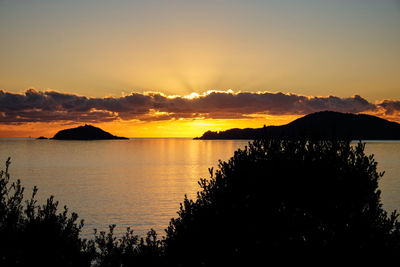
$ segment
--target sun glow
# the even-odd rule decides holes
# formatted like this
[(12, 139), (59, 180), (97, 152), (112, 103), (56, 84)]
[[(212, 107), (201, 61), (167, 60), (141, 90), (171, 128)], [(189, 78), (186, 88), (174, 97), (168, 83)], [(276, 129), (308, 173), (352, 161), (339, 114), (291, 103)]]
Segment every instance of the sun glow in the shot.
[(115, 122), (99, 124), (99, 126), (109, 131), (119, 135), (130, 137), (170, 137), (191, 138), (200, 136), (205, 132), (209, 130), (214, 131), (220, 131), (235, 128), (259, 128), (264, 126), (262, 125), (282, 125), (292, 121), (301, 116), (292, 116), (294, 115), (282, 116), (260, 115), (256, 118), (234, 119), (187, 119), (183, 118), (170, 120), (145, 122), (137, 121)]
[[(281, 116), (259, 115), (257, 117), (241, 119), (203, 119), (205, 118), (187, 119), (184, 118), (158, 121), (141, 121), (137, 120), (125, 121), (121, 120), (101, 123), (93, 123), (93, 125), (101, 128), (115, 135), (136, 138), (157, 138), (166, 137), (171, 138), (175, 137), (184, 138), (191, 138), (200, 136), (205, 132), (209, 130), (214, 131), (220, 131), (235, 128), (259, 128), (265, 125), (280, 125), (285, 124), (295, 119), (300, 116)], [(34, 123), (26, 123), (15, 125), (0, 125), (0, 137), (37, 137), (41, 136), (52, 137), (58, 131), (63, 129), (77, 127), (84, 123), (68, 123), (54, 122), (50, 123), (38, 122)], [(162, 112), (155, 112), (153, 114), (162, 115)]]

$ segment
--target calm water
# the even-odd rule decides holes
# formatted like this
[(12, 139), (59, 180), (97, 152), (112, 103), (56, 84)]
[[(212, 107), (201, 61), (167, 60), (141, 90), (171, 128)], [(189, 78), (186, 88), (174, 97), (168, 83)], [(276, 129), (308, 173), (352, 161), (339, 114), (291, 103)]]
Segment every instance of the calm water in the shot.
[[(154, 228), (160, 235), (164, 235), (164, 230), (171, 218), (175, 216), (186, 193), (190, 198), (194, 198), (199, 188), (197, 182), (200, 178), (209, 178), (208, 167), (217, 167), (219, 159), (226, 160), (232, 156), (234, 151), (247, 145), (249, 141), (235, 140), (205, 141), (186, 139), (141, 139), (101, 141), (67, 141), (24, 139), (0, 139), (0, 159), (3, 163), (9, 155), (12, 159), (10, 170), (12, 178), (20, 178), (26, 189), (26, 196), (36, 184), (39, 188), (38, 199), (43, 202), (52, 193), (62, 206), (67, 205), (71, 211), (77, 212), (85, 221), (83, 237), (91, 237), (94, 228), (105, 230), (109, 224), (117, 224), (116, 233), (121, 234), (129, 225), (138, 235), (144, 235), (150, 228)], [(374, 153), (380, 170), (386, 172), (380, 184), (384, 206), (387, 210), (400, 209), (400, 142), (367, 142), (366, 150), (369, 154)]]
[(61, 205), (67, 205), (71, 211), (77, 212), (79, 216), (85, 220), (84, 237), (90, 236), (93, 232), (93, 227), (103, 231), (110, 224), (117, 224), (116, 233), (122, 233), (129, 225), (138, 234), (143, 235), (152, 227), (162, 236), (171, 218), (177, 216), (176, 212), (186, 193), (191, 198), (195, 197), (199, 188), (197, 182), (201, 178), (209, 178), (208, 167), (217, 166), (219, 159), (227, 160), (237, 148), (245, 146), (249, 141), (197, 141), (189, 139), (143, 139), (96, 141), (71, 141), (20, 139), (0, 139), (0, 159), (3, 163), (9, 155), (12, 160), (10, 171), (12, 177), (20, 178), (28, 192), (35, 185), (39, 187), (38, 198), (43, 201), (52, 193)]

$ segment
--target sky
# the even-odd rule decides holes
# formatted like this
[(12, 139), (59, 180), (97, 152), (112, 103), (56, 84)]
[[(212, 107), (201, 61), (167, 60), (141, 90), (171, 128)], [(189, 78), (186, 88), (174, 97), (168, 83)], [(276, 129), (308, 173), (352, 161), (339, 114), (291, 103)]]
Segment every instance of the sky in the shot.
[(242, 128), (284, 124), (308, 113), (324, 110), (371, 114), (400, 122), (400, 0), (291, 0), (242, 0), (185, 1), (171, 0), (147, 1), (123, 0), (0, 0), (0, 137), (52, 136), (60, 129), (90, 123), (116, 134), (132, 137), (197, 137), (207, 130), (223, 130), (236, 127)]

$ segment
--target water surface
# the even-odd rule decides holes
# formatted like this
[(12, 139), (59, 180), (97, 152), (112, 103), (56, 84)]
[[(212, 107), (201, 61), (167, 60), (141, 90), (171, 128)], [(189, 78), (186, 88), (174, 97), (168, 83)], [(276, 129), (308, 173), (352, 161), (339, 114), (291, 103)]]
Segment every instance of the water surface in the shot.
[(60, 201), (60, 205), (67, 205), (71, 211), (77, 212), (79, 216), (85, 220), (84, 237), (91, 235), (94, 227), (100, 230), (106, 229), (109, 224), (117, 224), (116, 233), (120, 234), (129, 226), (141, 235), (153, 228), (162, 235), (171, 218), (177, 216), (177, 212), (185, 194), (190, 198), (194, 198), (199, 188), (197, 181), (201, 178), (209, 178), (208, 167), (218, 166), (218, 159), (227, 160), (237, 148), (245, 146), (249, 141), (205, 141), (186, 139), (142, 139), (120, 140), (80, 141), (43, 140), (27, 139), (0, 139), (0, 159), (3, 163), (9, 155), (12, 159), (10, 171), (13, 178), (20, 178), (28, 193), (35, 184), (39, 187), (38, 197), (42, 202), (51, 194)]
[[(85, 221), (83, 237), (91, 237), (94, 228), (105, 230), (109, 224), (117, 224), (116, 233), (121, 234), (130, 225), (138, 235), (144, 235), (150, 228), (154, 228), (160, 235), (164, 235), (164, 230), (172, 217), (176, 217), (179, 206), (186, 194), (191, 198), (195, 197), (199, 187), (197, 182), (200, 178), (209, 178), (208, 167), (217, 167), (219, 159), (228, 160), (238, 148), (243, 148), (249, 141), (239, 140), (202, 140), (180, 139), (146, 139), (87, 141), (62, 141), (58, 140), (12, 139), (0, 139), (0, 160), (3, 164), (9, 155), (12, 159), (10, 170), (12, 178), (20, 178), (26, 189), (26, 195), (30, 194), (32, 188), (35, 184), (39, 187), (38, 199), (43, 202), (52, 193), (61, 205), (67, 205), (71, 211), (77, 212)], [(367, 154), (374, 153), (380, 171), (386, 171), (380, 183), (384, 208), (390, 211), (395, 209), (400, 210), (400, 142), (374, 142), (367, 142), (366, 149)]]

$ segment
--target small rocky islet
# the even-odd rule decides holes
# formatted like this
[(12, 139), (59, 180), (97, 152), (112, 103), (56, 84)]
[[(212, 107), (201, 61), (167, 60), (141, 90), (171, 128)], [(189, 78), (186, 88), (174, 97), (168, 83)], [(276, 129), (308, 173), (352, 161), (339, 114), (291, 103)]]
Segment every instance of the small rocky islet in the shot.
[(65, 129), (58, 132), (50, 139), (59, 140), (114, 140), (112, 139), (121, 140), (127, 140), (130, 138), (116, 136), (101, 129), (97, 127), (91, 125), (85, 124), (84, 126), (80, 126), (75, 128)]

